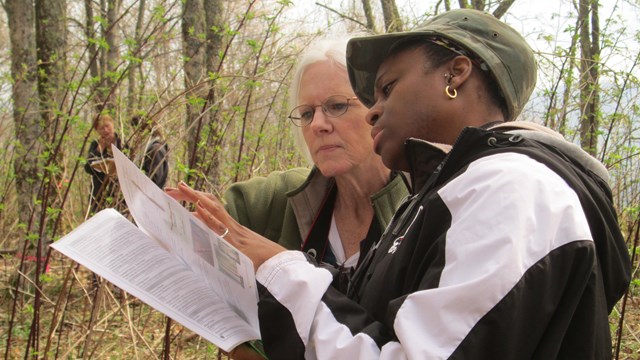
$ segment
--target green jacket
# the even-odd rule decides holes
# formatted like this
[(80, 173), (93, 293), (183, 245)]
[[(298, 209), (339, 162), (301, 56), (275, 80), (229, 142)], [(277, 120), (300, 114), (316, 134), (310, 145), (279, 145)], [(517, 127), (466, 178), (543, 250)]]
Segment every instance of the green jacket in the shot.
[[(243, 225), (291, 250), (300, 250), (303, 241), (311, 228), (312, 224), (326, 194), (335, 183), (334, 178), (326, 178), (316, 169), (295, 168), (290, 170), (273, 172), (266, 177), (259, 177), (243, 182), (234, 184), (224, 193), (225, 206), (230, 215)], [(376, 216), (383, 230), (387, 226), (399, 205), (409, 195), (408, 190), (401, 176), (395, 176), (390, 183), (371, 197)]]

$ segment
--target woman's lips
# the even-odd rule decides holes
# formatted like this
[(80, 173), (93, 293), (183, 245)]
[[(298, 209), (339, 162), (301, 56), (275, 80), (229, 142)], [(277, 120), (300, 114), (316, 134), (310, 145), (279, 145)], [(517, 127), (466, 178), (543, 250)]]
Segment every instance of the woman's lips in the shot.
[(318, 153), (323, 152), (329, 152), (339, 148), (339, 146), (337, 145), (324, 145), (320, 147), (319, 147), (317, 151)]
[(371, 136), (373, 140), (373, 147), (375, 152), (379, 154), (379, 144), (381, 140), (381, 135), (383, 131), (381, 128), (377, 127), (373, 127), (371, 131)]

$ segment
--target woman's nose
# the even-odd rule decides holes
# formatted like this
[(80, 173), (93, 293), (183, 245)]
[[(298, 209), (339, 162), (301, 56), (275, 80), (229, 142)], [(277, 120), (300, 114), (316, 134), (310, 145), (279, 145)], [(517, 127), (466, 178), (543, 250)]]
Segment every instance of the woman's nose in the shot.
[(314, 113), (312, 121), (309, 125), (314, 132), (324, 132), (332, 130), (332, 124), (320, 106), (319, 106)]
[(372, 126), (375, 125), (378, 120), (380, 116), (381, 112), (378, 107), (374, 104), (374, 106), (370, 108), (366, 115), (365, 116), (365, 120), (368, 124)]

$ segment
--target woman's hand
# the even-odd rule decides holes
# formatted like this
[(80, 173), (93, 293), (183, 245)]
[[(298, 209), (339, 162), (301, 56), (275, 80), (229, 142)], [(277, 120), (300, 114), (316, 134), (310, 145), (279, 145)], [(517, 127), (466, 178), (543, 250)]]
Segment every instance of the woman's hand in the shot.
[[(199, 196), (206, 197), (214, 201), (217, 201), (216, 197), (213, 194), (195, 190), (191, 188), (183, 182), (181, 181), (177, 188), (167, 187), (164, 188), (165, 193), (173, 198), (178, 201), (184, 201), (192, 203), (195, 201), (192, 201), (193, 197), (190, 193), (194, 193)], [(191, 192), (184, 192), (180, 190), (180, 185), (184, 184), (188, 190), (189, 188)]]
[(249, 257), (253, 261), (255, 271), (260, 265), (273, 256), (281, 252), (286, 251), (286, 249), (275, 242), (265, 238), (241, 225), (227, 213), (223, 206), (212, 194), (196, 191), (191, 188), (183, 182), (180, 182), (177, 188), (165, 188), (165, 192), (170, 196), (179, 201), (185, 201), (196, 204), (196, 210), (193, 214), (204, 222), (208, 227), (218, 234), (223, 235), (225, 240)]

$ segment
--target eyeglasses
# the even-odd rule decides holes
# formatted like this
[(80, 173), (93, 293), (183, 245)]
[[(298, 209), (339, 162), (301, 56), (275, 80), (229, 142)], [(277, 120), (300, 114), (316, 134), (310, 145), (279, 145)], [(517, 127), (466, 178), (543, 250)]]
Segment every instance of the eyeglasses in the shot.
[(313, 120), (317, 106), (321, 108), (324, 114), (329, 117), (338, 117), (346, 113), (350, 105), (350, 101), (357, 100), (357, 97), (349, 97), (342, 95), (334, 95), (329, 97), (319, 105), (302, 105), (298, 106), (291, 111), (289, 118), (295, 126), (304, 127), (310, 124)]

